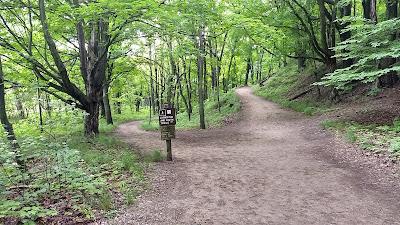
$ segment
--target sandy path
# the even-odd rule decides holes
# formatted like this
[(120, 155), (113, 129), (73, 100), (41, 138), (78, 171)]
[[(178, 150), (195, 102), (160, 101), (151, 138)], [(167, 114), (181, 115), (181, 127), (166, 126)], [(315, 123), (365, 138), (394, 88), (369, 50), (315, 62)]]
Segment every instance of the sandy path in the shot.
[[(242, 88), (237, 91), (242, 100), (243, 108), (241, 119), (236, 123), (223, 128), (204, 131), (192, 131), (178, 132), (178, 138), (173, 142), (175, 162), (157, 164), (149, 177), (153, 183), (153, 188), (139, 198), (137, 204), (111, 221), (103, 222), (105, 224), (160, 224), (164, 225), (193, 224), (288, 224), (302, 225), (317, 224), (321, 225), (330, 224), (400, 224), (400, 190), (397, 179), (385, 174), (389, 171), (376, 166), (376, 161), (353, 156), (357, 153), (344, 143), (321, 129), (317, 119), (307, 118), (300, 114), (283, 109), (276, 105), (253, 95), (250, 88)], [(164, 148), (164, 143), (159, 140), (159, 134), (138, 130), (136, 121), (121, 126), (117, 133), (125, 140), (144, 150)]]

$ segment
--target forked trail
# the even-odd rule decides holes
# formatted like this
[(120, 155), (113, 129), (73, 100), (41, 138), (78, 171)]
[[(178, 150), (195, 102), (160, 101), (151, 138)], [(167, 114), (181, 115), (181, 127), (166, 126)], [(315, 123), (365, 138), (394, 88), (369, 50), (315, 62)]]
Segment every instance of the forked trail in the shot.
[[(321, 128), (318, 119), (306, 117), (300, 114), (281, 108), (275, 104), (253, 95), (250, 88), (241, 88), (237, 92), (242, 102), (242, 110), (240, 118), (236, 123), (217, 129), (178, 132), (173, 144), (175, 161), (171, 163), (164, 162), (156, 165), (150, 175), (152, 187), (138, 199), (136, 204), (112, 220), (103, 224), (159, 224), (163, 225), (224, 224), (282, 224), (305, 225), (316, 224), (320, 225), (333, 224), (385, 224), (389, 225), (400, 224), (400, 189), (395, 178), (385, 174), (387, 170), (376, 168), (373, 160), (352, 156), (359, 153), (343, 142)], [(122, 139), (144, 150), (163, 149), (165, 143), (158, 139), (160, 134), (138, 130), (137, 122), (121, 125), (117, 132)]]

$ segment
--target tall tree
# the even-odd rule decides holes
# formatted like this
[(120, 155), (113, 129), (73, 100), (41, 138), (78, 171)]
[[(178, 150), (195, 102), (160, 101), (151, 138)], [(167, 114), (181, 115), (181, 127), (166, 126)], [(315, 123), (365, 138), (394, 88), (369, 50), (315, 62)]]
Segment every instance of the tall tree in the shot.
[[(392, 71), (379, 78), (379, 86), (386, 87), (392, 87), (400, 80), (396, 71)], [(398, 0), (386, 0), (386, 14), (387, 20), (398, 18), (398, 6), (399, 8)], [(396, 63), (396, 58), (392, 57), (390, 57), (383, 59), (380, 63), (382, 68), (386, 68), (391, 66)], [(390, 35), (392, 36), (391, 40), (393, 41), (398, 38), (397, 37), (397, 32)]]
[(365, 19), (371, 20), (371, 22), (376, 23), (377, 21), (376, 1), (377, 0), (362, 0), (363, 10), (363, 14)]
[(199, 50), (197, 58), (197, 63), (198, 83), (198, 91), (199, 107), (200, 128), (202, 129), (206, 129), (205, 121), (204, 102), (205, 93), (204, 92), (204, 86), (205, 56), (205, 35), (204, 26), (199, 27), (198, 38), (198, 48)]
[(2, 123), (3, 127), (11, 146), (15, 153), (15, 159), (18, 165), (22, 168), (24, 168), (25, 164), (20, 153), (19, 149), (19, 145), (15, 136), (12, 124), (10, 123), (7, 115), (5, 97), (5, 82), (3, 70), (1, 54), (0, 57), (0, 122)]
[[(110, 46), (121, 41), (121, 35), (126, 26), (144, 15), (154, 2), (149, 1), (142, 5), (131, 7), (131, 1), (115, 1), (111, 5), (107, 2), (91, 2), (85, 3), (75, 0), (69, 4), (57, 2), (45, 2), (45, 0), (38, 0), (38, 5), (29, 5), (22, 1), (14, 3), (4, 11), (11, 15), (18, 15), (17, 6), (30, 9), (28, 15), (37, 15), (39, 20), (26, 25), (22, 16), (17, 20), (10, 22), (2, 12), (0, 16), (0, 24), (7, 32), (7, 36), (0, 37), (0, 45), (9, 51), (16, 53), (24, 60), (23, 65), (31, 68), (42, 84), (44, 91), (67, 103), (83, 110), (87, 113), (84, 121), (85, 135), (92, 136), (99, 133), (99, 105), (102, 100), (108, 56)], [(59, 27), (55, 28), (48, 18), (48, 13), (53, 17), (68, 17), (68, 33), (62, 34), (57, 33)], [(39, 48), (42, 44), (40, 39), (35, 43), (24, 41), (25, 35), (19, 35), (17, 31), (25, 30), (26, 34), (35, 32), (35, 37), (42, 35), (45, 43), (46, 49)], [(81, 82), (74, 75), (73, 64), (69, 64), (69, 56), (75, 54), (78, 50)], [(47, 10), (47, 7), (60, 7), (62, 10)], [(117, 16), (110, 17), (104, 16), (100, 17), (97, 15), (105, 15), (113, 13)], [(76, 39), (73, 31), (71, 23), (75, 25)], [(69, 48), (60, 47), (60, 44), (72, 46)], [(69, 9), (74, 14), (69, 14), (65, 8)], [(37, 23), (41, 25), (41, 29), (37, 29)], [(51, 58), (46, 57), (49, 51)], [(31, 51), (31, 43), (35, 52)], [(109, 28), (112, 22), (112, 29)]]

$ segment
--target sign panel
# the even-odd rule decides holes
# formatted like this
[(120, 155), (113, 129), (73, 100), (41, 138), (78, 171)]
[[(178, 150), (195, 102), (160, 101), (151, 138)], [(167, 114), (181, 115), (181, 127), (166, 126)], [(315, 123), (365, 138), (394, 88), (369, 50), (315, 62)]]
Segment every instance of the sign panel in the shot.
[(175, 131), (176, 119), (175, 108), (174, 108), (169, 105), (165, 105), (160, 109), (159, 116), (159, 122), (161, 134), (161, 139), (163, 140), (167, 140), (167, 141), (175, 138)]
[(168, 140), (175, 139), (176, 137), (175, 132), (176, 134), (175, 130), (175, 126), (173, 125), (170, 125), (166, 126), (160, 126), (161, 136), (161, 140)]
[(165, 107), (167, 108), (162, 108), (159, 113), (159, 122), (160, 126), (176, 125), (175, 110), (175, 108), (171, 107)]

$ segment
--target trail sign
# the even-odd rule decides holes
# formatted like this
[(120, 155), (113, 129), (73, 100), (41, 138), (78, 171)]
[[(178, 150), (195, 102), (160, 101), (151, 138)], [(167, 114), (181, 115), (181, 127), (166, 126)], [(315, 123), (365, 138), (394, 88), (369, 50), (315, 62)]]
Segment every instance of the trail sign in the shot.
[(160, 109), (159, 116), (159, 122), (160, 126), (176, 125), (175, 110), (176, 109), (168, 105), (167, 105), (163, 107), (165, 108)]
[(159, 122), (161, 134), (161, 139), (166, 141), (167, 147), (167, 159), (168, 161), (172, 161), (172, 147), (171, 140), (175, 138), (176, 113), (176, 112), (175, 108), (170, 105), (166, 104), (167, 105), (163, 105), (159, 112)]
[(175, 134), (175, 125), (168, 125), (166, 126), (160, 126), (161, 136), (161, 140), (168, 140), (175, 139), (176, 135)]

